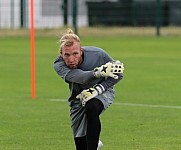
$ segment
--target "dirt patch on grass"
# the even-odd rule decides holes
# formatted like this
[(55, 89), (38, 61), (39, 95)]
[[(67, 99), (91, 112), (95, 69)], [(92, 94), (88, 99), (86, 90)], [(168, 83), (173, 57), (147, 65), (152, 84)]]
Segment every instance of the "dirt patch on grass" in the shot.
[[(81, 36), (123, 36), (155, 36), (156, 34), (156, 28), (154, 27), (83, 27), (78, 29), (78, 34)], [(35, 36), (54, 36), (58, 37), (62, 35), (66, 30), (68, 28), (63, 27), (62, 28), (50, 29), (36, 29), (35, 32)], [(28, 29), (1, 29), (0, 32), (0, 37), (13, 36), (30, 36), (30, 30)], [(181, 36), (181, 27), (162, 27), (160, 30), (160, 35), (165, 36)]]

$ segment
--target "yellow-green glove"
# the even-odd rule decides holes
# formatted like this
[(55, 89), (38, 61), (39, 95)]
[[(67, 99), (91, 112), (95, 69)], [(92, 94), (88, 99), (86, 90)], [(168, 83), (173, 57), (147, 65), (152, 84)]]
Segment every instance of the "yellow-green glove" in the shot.
[(82, 106), (85, 106), (86, 102), (100, 94), (101, 94), (105, 91), (104, 87), (100, 84), (97, 85), (92, 88), (87, 89), (82, 91), (82, 92), (75, 97), (78, 99), (80, 99), (81, 103), (82, 101)]
[(118, 76), (115, 74), (118, 74), (123, 73), (124, 69), (124, 66), (122, 62), (121, 64), (121, 62), (117, 60), (118, 61), (115, 61), (109, 62), (101, 66), (94, 69), (94, 73), (95, 77), (99, 78), (100, 77), (111, 77), (115, 79), (118, 79)]

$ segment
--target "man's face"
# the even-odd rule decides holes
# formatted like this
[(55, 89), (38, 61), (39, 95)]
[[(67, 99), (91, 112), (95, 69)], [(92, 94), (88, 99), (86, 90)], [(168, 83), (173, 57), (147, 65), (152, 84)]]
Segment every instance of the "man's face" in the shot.
[(78, 67), (82, 62), (82, 50), (80, 46), (80, 43), (76, 42), (73, 42), (75, 43), (71, 46), (63, 46), (62, 49), (61, 55), (63, 58), (66, 64), (70, 69), (74, 69)]

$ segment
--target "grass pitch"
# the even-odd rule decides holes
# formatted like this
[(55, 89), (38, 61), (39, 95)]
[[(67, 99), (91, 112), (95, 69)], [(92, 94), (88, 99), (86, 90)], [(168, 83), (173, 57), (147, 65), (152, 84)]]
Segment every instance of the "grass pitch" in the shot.
[[(180, 150), (181, 144), (181, 122), (180, 118), (181, 112), (181, 91), (181, 81), (181, 47), (180, 45), (181, 37), (172, 36), (168, 37), (133, 36), (113, 37), (115, 36), (105, 37), (82, 37), (82, 45), (92, 45), (104, 48), (113, 58), (121, 60), (125, 65), (124, 79), (115, 86), (116, 90), (116, 97), (115, 102), (106, 112), (101, 115), (102, 126), (101, 139), (104, 145), (104, 150)], [(1, 37), (0, 40), (0, 104), (0, 150), (71, 150), (75, 149), (70, 125), (69, 114), (69, 108), (65, 100), (69, 95), (68, 85), (53, 71), (53, 62), (58, 53), (58, 36), (56, 37), (36, 37), (36, 99), (32, 101), (31, 96), (30, 61), (30, 42), (28, 37)]]

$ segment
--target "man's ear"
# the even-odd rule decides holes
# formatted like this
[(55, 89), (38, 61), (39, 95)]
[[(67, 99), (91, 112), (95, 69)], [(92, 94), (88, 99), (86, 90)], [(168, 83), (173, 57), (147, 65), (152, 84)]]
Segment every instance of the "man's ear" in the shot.
[(62, 49), (59, 50), (60, 56), (62, 56)]
[(81, 48), (81, 56), (83, 52), (83, 48)]

